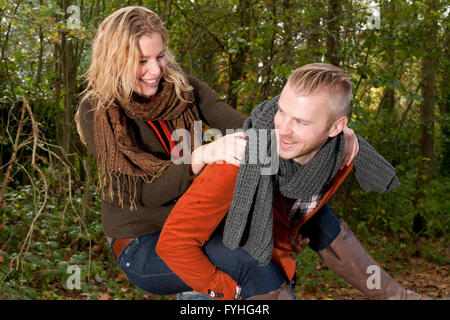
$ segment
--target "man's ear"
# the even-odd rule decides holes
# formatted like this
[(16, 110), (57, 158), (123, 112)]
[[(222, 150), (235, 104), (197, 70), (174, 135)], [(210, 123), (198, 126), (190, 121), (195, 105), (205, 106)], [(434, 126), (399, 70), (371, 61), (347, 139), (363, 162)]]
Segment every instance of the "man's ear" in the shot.
[(338, 119), (334, 121), (329, 130), (328, 135), (329, 137), (333, 137), (337, 136), (340, 132), (342, 132), (345, 126), (347, 125), (348, 121), (347, 117), (345, 116), (343, 116)]

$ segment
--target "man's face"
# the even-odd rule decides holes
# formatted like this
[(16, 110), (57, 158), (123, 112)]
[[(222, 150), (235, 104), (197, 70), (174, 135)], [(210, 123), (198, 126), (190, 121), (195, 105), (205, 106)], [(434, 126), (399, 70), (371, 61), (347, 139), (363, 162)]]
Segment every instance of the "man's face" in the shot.
[(293, 159), (299, 163), (304, 164), (311, 160), (326, 141), (332, 132), (330, 126), (330, 120), (333, 115), (330, 106), (330, 95), (326, 90), (311, 96), (305, 96), (297, 95), (289, 83), (287, 83), (282, 92), (278, 104), (278, 110), (274, 118), (275, 128), (279, 130), (277, 135), (279, 150), (279, 156), (284, 159)]

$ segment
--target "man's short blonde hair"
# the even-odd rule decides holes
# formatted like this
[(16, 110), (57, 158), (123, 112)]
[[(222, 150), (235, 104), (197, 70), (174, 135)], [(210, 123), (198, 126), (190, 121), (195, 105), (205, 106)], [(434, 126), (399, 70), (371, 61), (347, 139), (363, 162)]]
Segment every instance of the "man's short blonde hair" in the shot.
[(327, 90), (330, 94), (330, 105), (336, 113), (337, 118), (347, 115), (349, 112), (352, 93), (352, 83), (348, 74), (343, 70), (333, 65), (324, 63), (311, 63), (303, 66), (295, 70), (289, 77), (288, 82), (298, 95), (310, 96), (319, 93), (320, 91)]

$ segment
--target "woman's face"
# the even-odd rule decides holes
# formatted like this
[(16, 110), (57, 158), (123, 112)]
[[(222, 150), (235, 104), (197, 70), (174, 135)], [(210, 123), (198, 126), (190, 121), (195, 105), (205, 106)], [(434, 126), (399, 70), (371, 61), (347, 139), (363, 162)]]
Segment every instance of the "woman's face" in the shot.
[(138, 94), (145, 97), (150, 97), (157, 93), (158, 86), (163, 74), (164, 69), (166, 65), (165, 48), (161, 35), (155, 32), (153, 34), (141, 36), (138, 41), (138, 48), (140, 52), (140, 56), (139, 65), (133, 91)]

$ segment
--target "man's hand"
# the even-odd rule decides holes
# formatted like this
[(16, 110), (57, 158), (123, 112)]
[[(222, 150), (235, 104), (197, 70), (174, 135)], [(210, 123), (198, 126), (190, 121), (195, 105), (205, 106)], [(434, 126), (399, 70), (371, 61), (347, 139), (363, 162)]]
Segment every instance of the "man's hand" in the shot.
[(308, 237), (303, 238), (301, 234), (299, 233), (295, 239), (294, 237), (291, 241), (291, 246), (295, 253), (299, 254), (300, 253), (304, 250), (306, 246), (310, 241)]
[(345, 140), (345, 151), (343, 160), (341, 164), (340, 169), (342, 169), (347, 166), (350, 165), (353, 160), (356, 156), (359, 150), (359, 146), (358, 141), (354, 132), (354, 131), (346, 126), (343, 131)]

